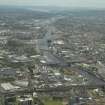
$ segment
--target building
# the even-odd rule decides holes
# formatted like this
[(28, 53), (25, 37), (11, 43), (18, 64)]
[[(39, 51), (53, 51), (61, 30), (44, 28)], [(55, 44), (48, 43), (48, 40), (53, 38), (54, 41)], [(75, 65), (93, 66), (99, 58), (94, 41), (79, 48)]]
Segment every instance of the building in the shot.
[(2, 104), (0, 105), (16, 105), (16, 96), (13, 94), (8, 94), (6, 95), (2, 95), (2, 99), (1, 97), (2, 101), (1, 99), (2, 103), (1, 101)]
[(20, 89), (20, 87), (19, 86), (15, 86), (10, 83), (1, 83), (1, 89), (8, 92), (9, 91), (15, 91)]
[(16, 78), (16, 70), (15, 70), (11, 68), (1, 68), (0, 71), (0, 78)]
[(33, 105), (33, 98), (29, 95), (25, 95), (23, 96), (19, 96), (17, 99), (17, 105)]

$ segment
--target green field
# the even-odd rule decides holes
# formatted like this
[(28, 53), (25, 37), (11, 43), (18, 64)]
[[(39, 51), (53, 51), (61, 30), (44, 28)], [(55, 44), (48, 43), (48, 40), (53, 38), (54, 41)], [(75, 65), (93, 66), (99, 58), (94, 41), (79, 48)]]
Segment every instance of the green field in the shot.
[(43, 100), (44, 105), (63, 105), (61, 100), (55, 100), (48, 98), (47, 98)]

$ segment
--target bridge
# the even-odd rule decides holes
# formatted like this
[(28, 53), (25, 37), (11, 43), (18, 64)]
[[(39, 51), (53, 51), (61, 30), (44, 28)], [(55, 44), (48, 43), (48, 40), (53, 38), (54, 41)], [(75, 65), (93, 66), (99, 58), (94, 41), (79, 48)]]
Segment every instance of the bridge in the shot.
[(54, 87), (50, 88), (52, 87), (39, 88), (35, 88), (32, 90), (27, 89), (29, 88), (18, 89), (20, 90), (8, 91), (4, 91), (0, 92), (1, 95), (6, 95), (13, 94), (18, 95), (30, 93), (36, 92), (39, 93), (43, 92), (44, 94), (44, 92), (47, 93), (58, 92), (56, 93), (63, 92), (67, 92), (71, 90), (71, 89), (80, 90), (87, 89), (91, 90), (92, 89), (101, 88), (105, 90), (105, 83), (104, 85), (102, 84), (85, 85), (80, 85), (76, 84), (78, 85), (74, 84), (76, 85), (64, 86)]

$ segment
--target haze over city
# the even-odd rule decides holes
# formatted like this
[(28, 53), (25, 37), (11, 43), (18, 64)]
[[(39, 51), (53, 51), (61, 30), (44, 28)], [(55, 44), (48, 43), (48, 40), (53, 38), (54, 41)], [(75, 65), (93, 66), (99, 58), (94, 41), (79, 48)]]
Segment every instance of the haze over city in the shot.
[(26, 5), (41, 6), (54, 6), (69, 7), (79, 7), (94, 8), (104, 8), (105, 6), (105, 0), (0, 0), (0, 4), (3, 5), (23, 5), (21, 6)]

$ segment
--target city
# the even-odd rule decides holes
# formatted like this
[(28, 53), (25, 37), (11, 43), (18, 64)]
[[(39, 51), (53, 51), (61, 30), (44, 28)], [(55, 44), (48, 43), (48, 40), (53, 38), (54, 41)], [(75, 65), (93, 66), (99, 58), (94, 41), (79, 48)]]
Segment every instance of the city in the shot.
[(34, 8), (28, 7), (0, 7), (0, 105), (105, 105), (105, 10), (73, 10), (57, 8), (58, 7), (52, 8), (38, 7)]

